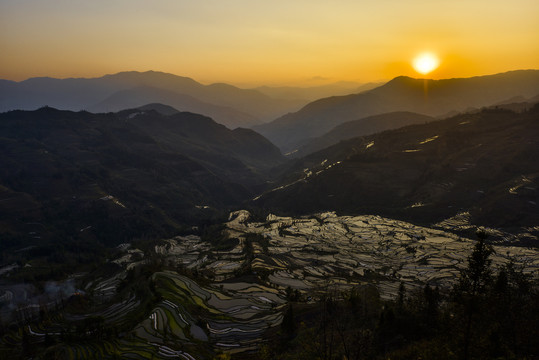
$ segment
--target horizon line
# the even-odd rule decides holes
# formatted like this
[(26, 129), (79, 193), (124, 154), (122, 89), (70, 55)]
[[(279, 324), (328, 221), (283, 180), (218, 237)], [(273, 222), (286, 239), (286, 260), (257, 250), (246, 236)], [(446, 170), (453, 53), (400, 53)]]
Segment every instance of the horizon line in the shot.
[[(153, 73), (172, 76), (192, 80), (202, 85), (206, 86), (222, 84), (235, 86), (239, 88), (250, 89), (267, 86), (268, 87), (285, 87), (308, 88), (324, 86), (345, 82), (355, 83), (359, 85), (382, 83), (386, 83), (395, 79), (403, 77), (418, 80), (429, 80), (436, 81), (440, 80), (463, 79), (496, 75), (520, 71), (538, 71), (539, 69), (531, 68), (513, 69), (500, 72), (468, 76), (441, 78), (414, 77), (407, 75), (401, 75), (395, 76), (389, 79), (383, 79), (372, 81), (365, 81), (340, 79), (328, 80), (330, 81), (311, 85), (292, 85), (299, 81), (293, 81), (288, 83), (284, 82), (277, 84), (269, 84), (257, 81), (247, 82), (252, 84), (248, 85), (244, 82), (242, 86), (238, 83), (226, 81), (202, 82), (192, 77), (159, 70), (125, 70), (113, 73), (108, 73), (97, 76), (82, 76), (58, 77), (43, 75), (45, 76), (35, 76), (26, 78), (22, 80), (15, 80), (4, 78), (0, 78), (0, 80), (9, 81), (19, 83), (35, 79), (71, 80), (92, 80), (104, 78), (108, 76), (113, 76), (130, 73), (141, 74)], [(304, 80), (304, 82), (317, 80), (316, 76), (311, 79)]]

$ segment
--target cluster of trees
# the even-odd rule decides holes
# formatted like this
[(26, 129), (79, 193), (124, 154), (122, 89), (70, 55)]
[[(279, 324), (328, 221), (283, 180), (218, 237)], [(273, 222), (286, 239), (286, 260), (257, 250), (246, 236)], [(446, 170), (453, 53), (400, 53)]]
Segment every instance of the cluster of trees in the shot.
[(458, 281), (452, 289), (443, 291), (438, 288), (427, 285), (420, 290), (409, 291), (401, 284), (397, 298), (391, 301), (382, 301), (375, 286), (361, 286), (343, 294), (328, 290), (315, 307), (292, 302), (285, 316), (279, 337), (262, 347), (258, 355), (262, 359), (429, 359), (530, 359), (539, 355), (539, 293), (536, 281), (511, 262), (498, 269), (493, 269), (489, 258), (493, 250), (486, 244), (484, 234), (478, 234), (479, 238)]

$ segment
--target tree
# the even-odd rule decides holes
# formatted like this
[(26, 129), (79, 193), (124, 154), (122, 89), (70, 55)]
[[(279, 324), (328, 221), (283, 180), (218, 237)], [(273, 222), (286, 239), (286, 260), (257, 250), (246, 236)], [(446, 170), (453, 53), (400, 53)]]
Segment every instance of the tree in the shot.
[(436, 329), (437, 325), (439, 311), (439, 307), (441, 299), (438, 286), (437, 285), (434, 289), (427, 284), (424, 288), (425, 308), (424, 314), (426, 318), (425, 322), (428, 328), (432, 331)]
[(523, 356), (539, 351), (537, 345), (531, 345), (537, 343), (539, 317), (536, 313), (538, 308), (537, 290), (533, 283), (531, 275), (523, 273), (523, 268), (517, 266), (511, 261), (500, 268), (491, 288), (488, 307), (490, 316), (491, 330), (489, 337), (493, 357), (502, 355), (508, 357), (515, 354)]
[(483, 230), (476, 233), (478, 240), (471, 254), (468, 258), (468, 266), (461, 271), (459, 280), (456, 286), (455, 293), (455, 300), (462, 306), (463, 314), (464, 331), (463, 336), (463, 351), (462, 356), (464, 360), (468, 360), (470, 346), (473, 341), (475, 317), (479, 318), (481, 310), (488, 288), (492, 281), (491, 261), (489, 258), (493, 251), (491, 247), (485, 243), (487, 235)]
[(406, 290), (403, 282), (401, 282), (399, 286), (398, 293), (397, 302), (397, 306), (399, 311), (402, 311), (404, 307), (404, 302), (406, 294)]
[(283, 317), (283, 320), (281, 324), (281, 328), (285, 336), (290, 337), (292, 337), (294, 333), (296, 328), (295, 323), (294, 313), (292, 304), (289, 304), (288, 308), (285, 313)]
[(482, 231), (477, 232), (478, 241), (475, 245), (471, 255), (468, 258), (468, 267), (461, 271), (458, 287), (462, 292), (472, 295), (482, 294), (485, 293), (487, 286), (492, 282), (492, 271), (490, 267), (492, 261), (489, 258), (493, 251), (491, 246), (484, 243), (488, 235)]

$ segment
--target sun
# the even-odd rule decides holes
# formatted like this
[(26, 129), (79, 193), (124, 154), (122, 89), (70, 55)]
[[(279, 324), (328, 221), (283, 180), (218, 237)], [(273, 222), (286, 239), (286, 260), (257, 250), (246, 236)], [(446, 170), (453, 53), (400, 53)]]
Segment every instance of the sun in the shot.
[(438, 57), (434, 54), (429, 52), (425, 52), (415, 57), (412, 64), (415, 70), (421, 74), (425, 75), (436, 69), (439, 65), (439, 61)]

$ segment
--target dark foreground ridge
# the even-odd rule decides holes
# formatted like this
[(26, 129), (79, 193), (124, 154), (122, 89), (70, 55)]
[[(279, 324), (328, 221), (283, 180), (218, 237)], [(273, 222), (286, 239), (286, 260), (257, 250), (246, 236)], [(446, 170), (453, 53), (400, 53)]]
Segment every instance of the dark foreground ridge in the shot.
[(134, 110), (103, 114), (63, 111), (47, 107), (34, 111), (14, 111), (0, 114), (1, 151), (0, 158), (0, 191), (2, 195), (0, 228), (5, 236), (1, 245), (3, 249), (22, 244), (29, 246), (54, 240), (67, 239), (90, 241), (113, 245), (135, 237), (152, 237), (176, 233), (187, 224), (194, 225), (208, 221), (216, 212), (237, 205), (262, 188), (268, 170), (273, 166), (284, 163), (284, 158), (277, 148), (259, 134), (247, 129), (231, 130), (204, 116), (190, 113), (181, 113), (165, 116), (154, 111)]

